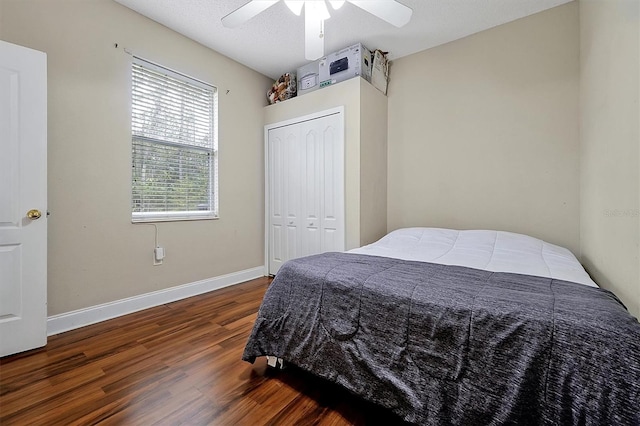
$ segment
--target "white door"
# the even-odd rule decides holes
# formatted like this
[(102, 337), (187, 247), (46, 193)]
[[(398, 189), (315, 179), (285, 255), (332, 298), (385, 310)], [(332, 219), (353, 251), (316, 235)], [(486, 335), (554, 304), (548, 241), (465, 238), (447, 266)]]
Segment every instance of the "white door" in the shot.
[(332, 114), (301, 123), (302, 141), (301, 147), (304, 156), (303, 189), (304, 221), (301, 236), (301, 255), (308, 255), (332, 251), (344, 251), (344, 149), (342, 123), (342, 114)]
[(0, 357), (46, 345), (46, 328), (47, 232), (46, 213), (47, 207), (46, 94), (47, 90), (46, 71), (46, 57), (44, 53), (0, 41)]
[(299, 226), (300, 192), (300, 166), (299, 133), (295, 128), (285, 127), (284, 160), (284, 189), (285, 193), (284, 200), (284, 210), (286, 219), (286, 252), (285, 259), (288, 260), (299, 256), (299, 236), (298, 232)]
[(284, 126), (269, 131), (268, 144), (268, 152), (269, 158), (267, 171), (270, 191), (268, 195), (269, 213), (269, 246), (269, 270), (274, 274), (285, 261), (298, 256), (298, 244), (299, 240), (298, 231), (300, 196), (300, 152), (298, 148), (299, 140), (299, 128), (295, 126)]
[(344, 251), (344, 144), (343, 115), (340, 111), (311, 117), (307, 116), (277, 125), (267, 131), (267, 211), (267, 256), (268, 272), (274, 275), (285, 261), (298, 257), (330, 251)]
[(323, 160), (322, 151), (322, 140), (317, 121), (322, 119), (305, 122), (300, 125), (302, 132), (301, 148), (303, 152), (304, 163), (303, 180), (303, 191), (302, 195), (303, 203), (303, 222), (300, 248), (301, 246), (301, 255), (305, 256), (322, 252), (321, 241), (321, 199), (323, 192), (323, 185), (322, 164)]
[(269, 190), (267, 194), (268, 214), (267, 212), (268, 268), (270, 273), (274, 274), (284, 262), (286, 257), (285, 249), (286, 251), (285, 243), (286, 233), (284, 229), (285, 225), (284, 202), (283, 198), (285, 193), (284, 188), (284, 129), (282, 128), (269, 131), (268, 142), (267, 180)]

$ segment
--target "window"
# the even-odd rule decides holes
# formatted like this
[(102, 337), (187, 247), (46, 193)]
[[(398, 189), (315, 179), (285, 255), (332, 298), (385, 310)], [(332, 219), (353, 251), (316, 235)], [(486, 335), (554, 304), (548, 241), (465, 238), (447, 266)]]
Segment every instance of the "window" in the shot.
[(209, 219), (218, 217), (217, 188), (217, 88), (138, 58), (134, 58), (132, 68), (132, 222), (170, 220)]

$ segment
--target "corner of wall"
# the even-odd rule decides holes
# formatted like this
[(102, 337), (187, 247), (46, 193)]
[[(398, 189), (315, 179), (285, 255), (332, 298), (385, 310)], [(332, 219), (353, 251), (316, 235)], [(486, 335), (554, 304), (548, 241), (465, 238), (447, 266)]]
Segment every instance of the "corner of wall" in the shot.
[(360, 233), (359, 246), (369, 244), (383, 237), (387, 232), (387, 186), (388, 182), (387, 163), (388, 104), (388, 98), (364, 79), (360, 79), (361, 96), (360, 125), (361, 138), (360, 143)]
[(640, 121), (639, 101), (640, 97), (640, 2), (625, 0), (597, 1), (593, 0), (579, 0), (580, 41), (580, 258), (588, 272), (599, 285), (613, 291), (636, 317), (640, 317)]

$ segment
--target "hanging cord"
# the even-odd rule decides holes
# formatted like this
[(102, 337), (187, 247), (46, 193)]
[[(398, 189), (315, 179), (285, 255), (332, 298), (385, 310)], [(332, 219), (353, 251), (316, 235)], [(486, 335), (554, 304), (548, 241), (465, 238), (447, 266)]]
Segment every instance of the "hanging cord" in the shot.
[(158, 240), (158, 228), (156, 224), (150, 224), (154, 226), (155, 230), (155, 247), (159, 247)]
[(154, 246), (155, 248), (159, 247), (158, 239), (158, 235), (159, 233), (157, 225), (154, 223), (141, 223), (139, 224), (144, 225), (153, 226), (155, 230), (154, 233)]

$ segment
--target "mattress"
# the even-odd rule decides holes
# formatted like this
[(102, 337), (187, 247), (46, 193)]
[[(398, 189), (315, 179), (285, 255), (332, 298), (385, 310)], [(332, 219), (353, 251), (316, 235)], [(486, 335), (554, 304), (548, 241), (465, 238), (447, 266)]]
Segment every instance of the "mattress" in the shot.
[(454, 265), (495, 272), (505, 272), (550, 278), (582, 284), (593, 287), (598, 287), (572, 253), (565, 248), (528, 236), (510, 232), (487, 230), (459, 230), (415, 227), (399, 229), (388, 234), (376, 242), (348, 252), (353, 253), (448, 265)]

